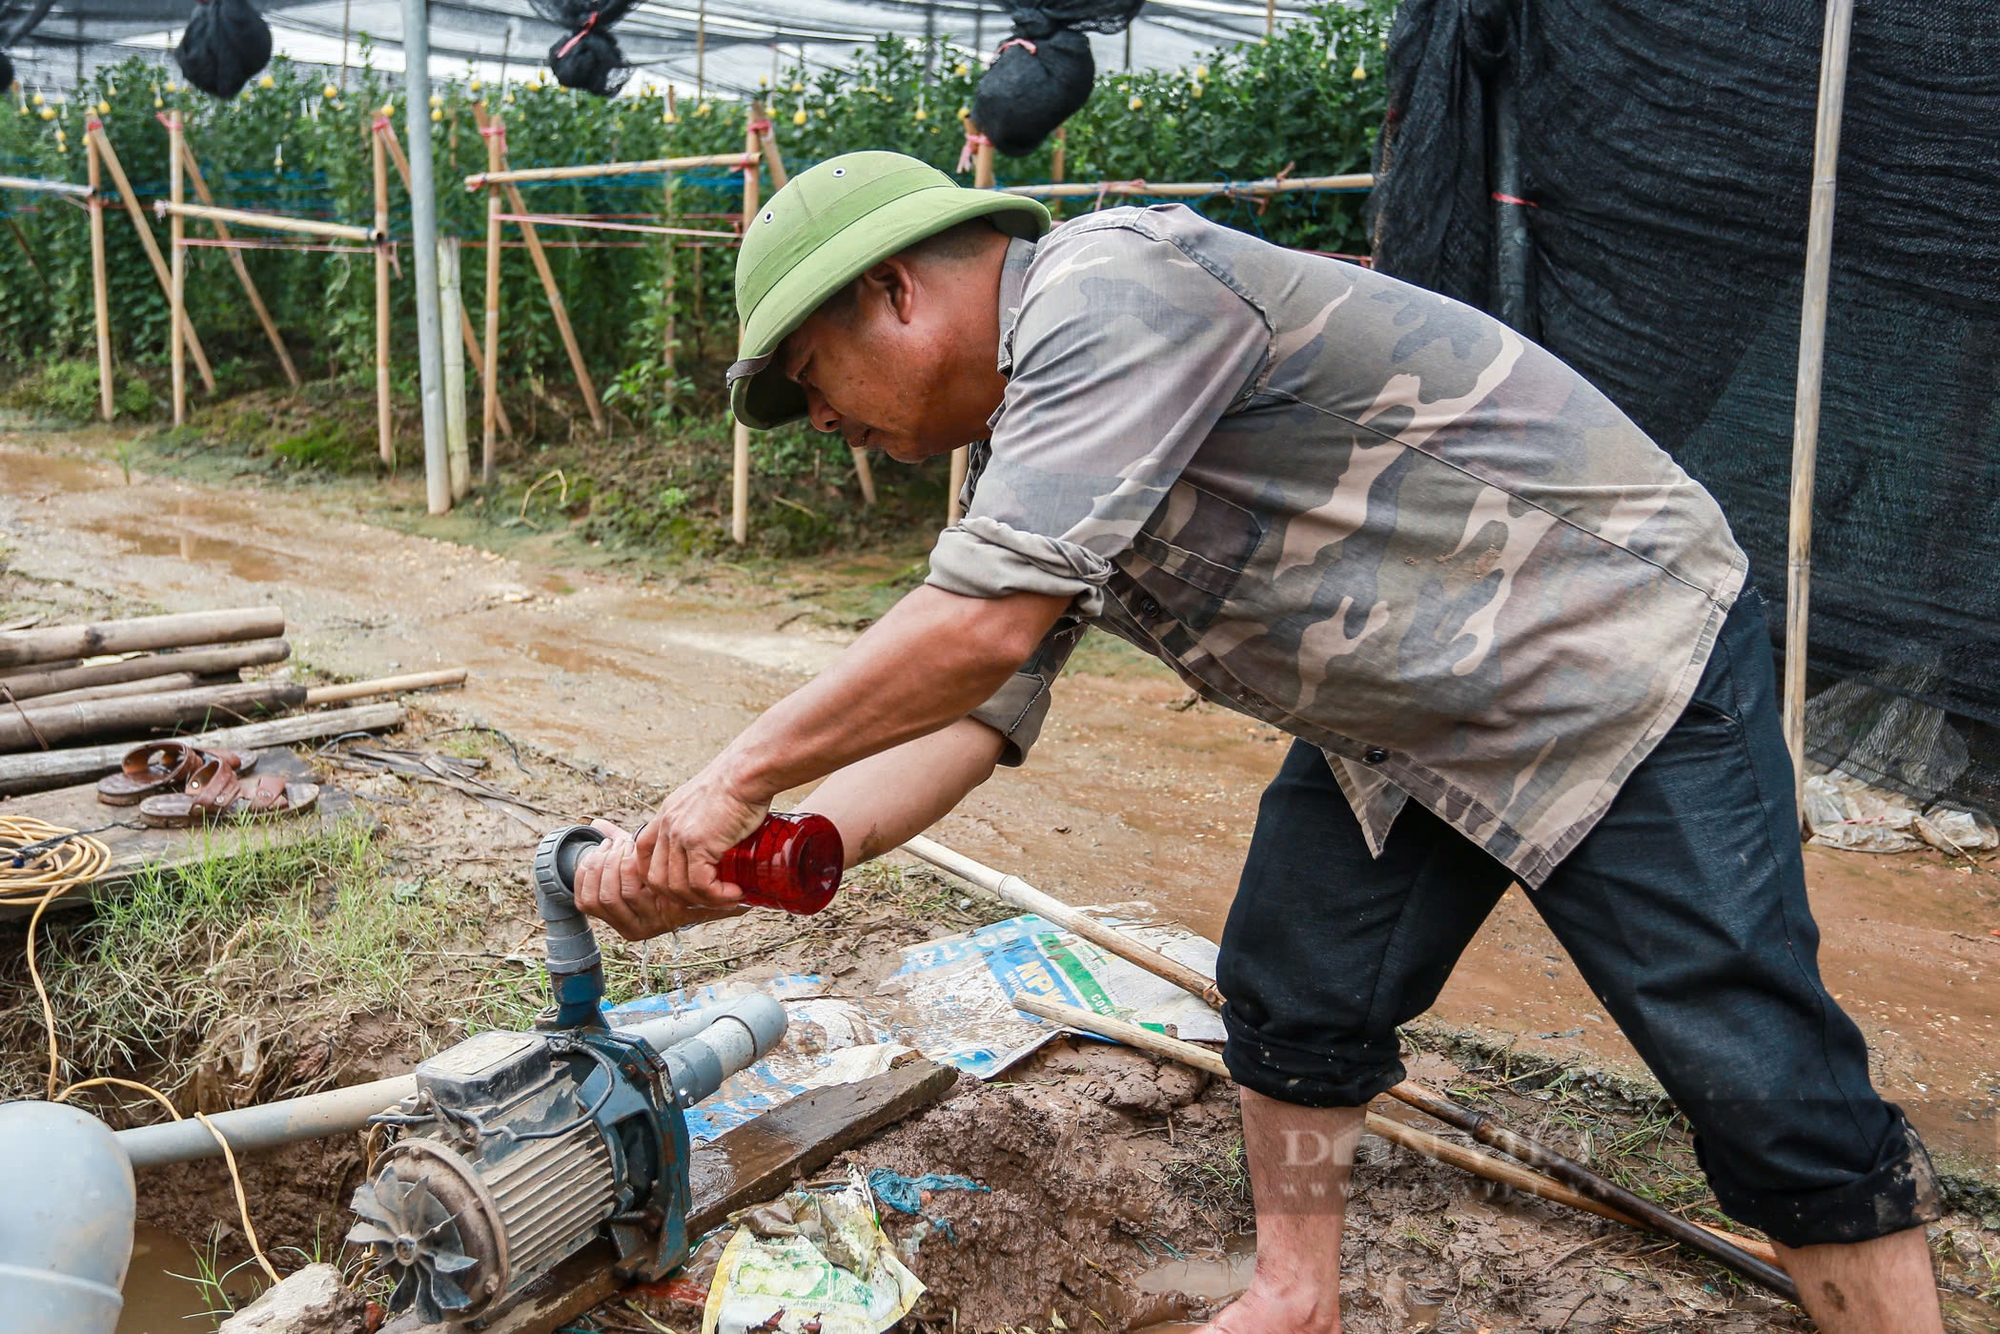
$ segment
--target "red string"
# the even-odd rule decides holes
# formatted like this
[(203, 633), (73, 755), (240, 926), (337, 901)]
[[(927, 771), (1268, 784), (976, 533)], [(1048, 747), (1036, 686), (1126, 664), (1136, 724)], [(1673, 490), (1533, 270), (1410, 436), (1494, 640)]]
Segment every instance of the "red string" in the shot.
[(1540, 208), (1539, 204), (1533, 201), (1502, 193), (1497, 191), (1492, 193), (1491, 197), (1495, 202), (1532, 208)]
[(980, 148), (991, 147), (993, 142), (986, 136), (971, 129), (968, 122), (965, 133), (965, 138), (956, 169), (957, 173), (964, 173), (972, 168), (975, 151)]
[(767, 119), (758, 119), (750, 122), (747, 128), (752, 133), (760, 137), (771, 133), (773, 126), (772, 120)]
[(599, 11), (592, 11), (588, 16), (581, 27), (557, 52), (557, 60), (566, 57), (571, 51), (586, 35), (592, 31), (599, 15)]
[(1010, 48), (1017, 47), (1024, 49), (1031, 55), (1037, 53), (1037, 46), (1033, 41), (1020, 37), (1014, 37), (1002, 43), (995, 52), (995, 58)]

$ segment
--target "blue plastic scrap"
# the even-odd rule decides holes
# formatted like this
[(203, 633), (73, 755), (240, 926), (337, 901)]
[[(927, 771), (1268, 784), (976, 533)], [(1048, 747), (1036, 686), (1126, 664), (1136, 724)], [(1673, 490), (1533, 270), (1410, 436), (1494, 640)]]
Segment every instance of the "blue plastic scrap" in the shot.
[(871, 1191), (886, 1204), (902, 1213), (914, 1215), (921, 1213), (923, 1191), (960, 1190), (987, 1192), (989, 1188), (978, 1184), (963, 1176), (931, 1173), (915, 1178), (910, 1178), (886, 1169), (879, 1168), (870, 1171), (867, 1180)]

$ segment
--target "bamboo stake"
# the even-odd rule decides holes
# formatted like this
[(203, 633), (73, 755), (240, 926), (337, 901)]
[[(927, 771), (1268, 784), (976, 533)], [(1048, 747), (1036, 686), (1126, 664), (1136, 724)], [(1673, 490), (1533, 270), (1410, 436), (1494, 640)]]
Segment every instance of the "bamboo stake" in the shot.
[[(558, 286), (534, 224), (522, 222), (517, 225), (542, 285), (595, 429), (601, 434), (606, 431), (606, 419), (594, 384), (584, 360)], [(516, 215), (528, 212), (515, 184), (503, 180), (509, 204)], [(491, 122), (482, 108), (475, 106), (475, 114), (482, 132)], [(506, 149), (503, 138), (500, 143), (501, 160), (504, 166)]]
[(185, 322), (185, 272), (184, 221), (177, 207), (183, 203), (184, 183), (183, 159), (181, 151), (183, 128), (179, 109), (167, 111), (170, 144), (169, 185), (171, 204), (176, 210), (170, 220), (170, 348), (172, 413), (175, 426), (184, 425), (186, 416), (186, 344), (182, 332)]
[[(103, 163), (110, 172), (126, 211), (136, 230), (164, 295), (172, 297), (172, 281), (166, 261), (139, 202), (99, 120), (94, 117), (87, 122), (86, 135), (96, 144)], [(215, 382), (196, 330), (183, 314), (184, 333), (188, 349), (207, 392), (214, 393)]]
[(768, 109), (760, 102), (752, 102), (751, 107), (751, 122), (763, 126), (752, 143), (763, 156), (764, 162), (769, 171), (774, 192), (783, 189), (788, 181), (788, 175), (775, 136)]
[(87, 165), (90, 194), (87, 199), (92, 266), (94, 317), (99, 369), (101, 418), (108, 423), (115, 415), (114, 372), (108, 302), (108, 270), (103, 210), (105, 202), (101, 194), (101, 162), (95, 138), (86, 135)]
[(268, 606), (154, 616), (18, 630), (0, 633), (0, 669), (34, 666), (73, 658), (273, 638), (284, 634), (285, 617), (281, 608)]
[[(1372, 1112), (1365, 1113), (1364, 1130), (1406, 1149), (1493, 1182), (1641, 1230), (1651, 1230), (1632, 1217), (1526, 1167), (1468, 1148)], [(1222, 1057), (1209, 1049), (1128, 1022), (1026, 994), (1014, 996), (1013, 1004), (1024, 1012), (1073, 1029), (1096, 1034), (1165, 1057), (1223, 1080), (1231, 1078)], [(1778, 1263), (1771, 1244), (1700, 1224), (1691, 1225), (1769, 1265)]]
[[(390, 255), (386, 246), (377, 249), (374, 260), (376, 332), (376, 387), (379, 453), (383, 465), (393, 473), (395, 466), (391, 396)], [(386, 164), (385, 129), (389, 124), (387, 117), (377, 114), (371, 135), (375, 230), (386, 236), (389, 228), (389, 199)]]
[(1794, 762), (1796, 804), (1803, 810), (1806, 750), (1805, 709), (1813, 505), (1839, 145), (1854, 0), (1832, 0), (1826, 5), (1798, 360), (1790, 502), (1783, 710), (1784, 734)]
[(696, 37), (696, 56), (697, 94), (698, 98), (705, 97), (705, 64), (707, 0), (699, 0)]
[[(225, 253), (268, 339), (273, 347), (290, 384), (295, 389), (301, 387), (302, 380), (289, 354), (287, 346), (265, 304), (243, 257), (237, 249), (227, 248)], [(190, 146), (183, 135), (181, 147), (185, 167), (198, 199), (204, 205), (214, 207), (214, 200)], [(211, 225), (218, 240), (228, 241), (233, 237), (225, 221), (211, 218)]]
[[(743, 422), (732, 420), (732, 541), (739, 546), (747, 541), (749, 481), (749, 429)], [(754, 129), (747, 129), (743, 190), (742, 232), (746, 237), (760, 207), (757, 151), (757, 135)], [(742, 341), (742, 327), (739, 322), (739, 349)]]
[[(503, 228), (499, 219), (503, 206), (500, 188), (489, 186), (487, 205), (488, 214), (484, 304), (485, 347), (490, 350), (490, 357), (480, 369), (482, 381), (482, 485), (491, 485), (496, 432), (500, 412), (497, 377), (499, 346), (500, 293)], [(504, 123), (495, 116), (482, 131), (489, 171), (498, 170), (500, 165), (499, 137), (504, 133)], [(486, 105), (483, 98), (480, 105), (483, 111)]]
[[(470, 315), (461, 305), (460, 333), (473, 372), (484, 379), (486, 362), (481, 344)], [(410, 175), (408, 162), (395, 135), (393, 127), (386, 119), (379, 122), (389, 159), (395, 166), (406, 191), (410, 188)], [(495, 414), (500, 433), (509, 439), (513, 439), (511, 420), (502, 402), (495, 400)]]
[[(1058, 127), (1055, 133), (1055, 145), (1052, 155), (1051, 182), (1058, 184), (1065, 183), (1066, 153), (1066, 125)], [(1053, 218), (1060, 220), (1063, 216), (1063, 209), (1060, 199), (1056, 199), (1052, 202), (1050, 210)]]
[[(449, 500), (455, 505), (470, 492), (470, 470), (464, 352), (460, 341), (446, 338), (443, 346)], [(438, 243), (438, 270), (441, 322), (448, 326), (458, 324), (463, 315), (459, 240), (455, 237), (440, 237)]]
[(385, 238), (369, 228), (246, 210), (186, 204), (178, 201), (154, 201), (155, 212), (176, 224), (187, 218), (219, 222), (330, 239), (345, 240), (366, 245), (376, 245)]
[(92, 192), (90, 185), (0, 174), (0, 190), (12, 190), (56, 194), (80, 199), (87, 198)]
[(71, 704), (44, 705), (0, 711), (0, 753), (51, 749), (71, 740), (138, 734), (221, 718), (235, 721), (252, 712), (277, 713), (300, 705), (306, 701), (305, 687), (276, 681), (205, 687), (126, 698), (103, 699)]
[(169, 673), (207, 675), (284, 661), (291, 654), (287, 640), (274, 638), (220, 646), (187, 648), (97, 664), (62, 667), (52, 665), (0, 677), (0, 683), (18, 700), (24, 701), (87, 688), (154, 679)]
[(352, 683), (309, 688), (305, 692), (303, 703), (308, 706), (339, 703), (386, 694), (397, 694), (435, 688), (463, 685), (468, 677), (467, 669), (455, 668), (407, 674)]
[[(672, 240), (665, 241), (663, 271), (663, 363), (671, 397), (675, 380), (677, 331), (676, 300), (677, 257), (679, 249)], [(678, 217), (676, 195), (676, 177), (670, 173), (663, 177), (664, 187), (664, 222), (671, 228)], [(668, 114), (673, 115), (674, 92), (670, 83), (667, 89)]]
[(1033, 913), (1119, 957), (1198, 996), (1213, 1007), (1220, 1008), (1223, 1000), (1213, 981), (1196, 970), (1177, 961), (1011, 875), (997, 871), (922, 835), (907, 840), (902, 850), (1001, 899), (1010, 906)]
[(78, 688), (39, 696), (33, 702), (36, 707), (52, 707), (98, 699), (119, 698), (182, 691), (196, 688), (201, 684), (194, 674), (185, 671), (125, 682)]
[(520, 169), (505, 168), (467, 175), (464, 179), (467, 191), (475, 192), (490, 185), (511, 185), (524, 183), (586, 179), (620, 175), (666, 173), (709, 167), (738, 168), (756, 164), (762, 155), (753, 140), (743, 153), (702, 155), (673, 158)]

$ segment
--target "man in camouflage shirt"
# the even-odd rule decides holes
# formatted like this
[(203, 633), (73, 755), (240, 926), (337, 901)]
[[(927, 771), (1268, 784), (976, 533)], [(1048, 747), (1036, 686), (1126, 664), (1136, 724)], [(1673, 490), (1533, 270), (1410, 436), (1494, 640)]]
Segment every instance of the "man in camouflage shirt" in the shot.
[(1210, 1327), (1231, 1334), (1337, 1330), (1342, 1189), (1367, 1102), (1403, 1077), (1395, 1028), (1428, 1008), (1487, 911), (1517, 880), (1698, 1132), (1701, 1158), (1724, 1209), (1769, 1234), (1824, 1331), (1940, 1329), (1922, 1224), (1938, 1215), (1935, 1180), (1914, 1131), (1870, 1086), (1862, 1036), (1821, 986), (1765, 626), (1739, 550), (1716, 503), (1592, 386), (1549, 354), (1478, 311), (1363, 268), (1283, 250), (1174, 206), (1097, 212), (1050, 233), (1038, 204), (961, 187), (915, 160), (871, 152), (821, 163), (779, 192), (748, 228), (736, 278), (746, 357), (731, 371), (733, 410), (755, 428), (797, 418), (910, 462), (976, 440), (962, 523), (939, 535), (928, 578), (816, 680), (765, 714), (633, 836), (622, 833), (580, 873), (577, 901), (633, 938), (740, 908), (713, 865), (786, 788), (827, 777), (805, 805), (837, 821), (854, 862), (896, 847), (1034, 744), (1062, 663), (1087, 626), (1098, 625), (1162, 659), (1204, 698), (1273, 724), (1298, 738), (1265, 798), (1219, 960), (1229, 1067), (1239, 1085), (1259, 1219), (1254, 1285)]

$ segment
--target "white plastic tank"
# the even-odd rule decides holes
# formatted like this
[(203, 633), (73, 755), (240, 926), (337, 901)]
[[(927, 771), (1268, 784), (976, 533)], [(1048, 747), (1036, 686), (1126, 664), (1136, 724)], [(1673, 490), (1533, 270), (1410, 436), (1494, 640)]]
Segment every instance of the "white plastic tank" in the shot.
[(0, 1105), (0, 1323), (11, 1334), (113, 1334), (123, 1305), (121, 1292), (133, 1248), (136, 1196), (132, 1167), (110, 1129), (96, 1118), (72, 1107), (43, 1101), (18, 1101)]

